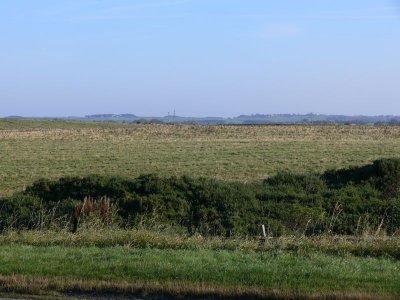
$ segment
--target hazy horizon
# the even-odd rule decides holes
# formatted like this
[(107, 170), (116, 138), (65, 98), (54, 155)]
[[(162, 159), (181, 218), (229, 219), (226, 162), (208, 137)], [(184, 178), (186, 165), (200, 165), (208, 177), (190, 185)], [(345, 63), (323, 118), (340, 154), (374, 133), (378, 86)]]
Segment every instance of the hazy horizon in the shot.
[(109, 113), (121, 114), (130, 113), (140, 116), (164, 116), (176, 109), (176, 115), (198, 117), (232, 117), (244, 114), (320, 114), (357, 116), (400, 115), (400, 59), (400, 1), (355, 0), (351, 1), (287, 0), (273, 1), (251, 0), (247, 1), (233, 0), (101, 0), (97, 1), (61, 0), (17, 1), (5, 0), (0, 2), (0, 116), (49, 117), (80, 116)]
[(171, 113), (166, 115), (140, 115), (133, 113), (129, 112), (125, 113), (109, 113), (105, 112), (101, 113), (82, 115), (42, 115), (38, 116), (20, 115), (14, 115), (0, 116), (0, 118), (19, 118), (19, 117), (28, 119), (31, 118), (39, 118), (48, 119), (55, 118), (59, 119), (78, 118), (92, 117), (96, 116), (109, 115), (117, 116), (128, 115), (134, 115), (135, 117), (152, 118), (163, 118), (168, 117), (172, 118), (173, 116), (178, 117), (199, 119), (206, 118), (215, 118), (232, 119), (237, 118), (241, 116), (247, 116), (249, 117), (258, 115), (273, 116), (285, 115), (302, 116), (307, 116), (311, 115), (318, 116), (340, 116), (353, 118), (362, 117), (369, 117), (373, 118), (378, 117), (394, 117), (398, 118), (400, 115), (390, 114), (392, 115), (370, 115), (356, 114), (352, 115), (334, 114), (329, 114), (307, 113), (302, 114), (292, 113), (275, 113), (277, 114), (259, 113), (241, 114), (230, 116), (208, 115), (198, 116), (175, 114)]

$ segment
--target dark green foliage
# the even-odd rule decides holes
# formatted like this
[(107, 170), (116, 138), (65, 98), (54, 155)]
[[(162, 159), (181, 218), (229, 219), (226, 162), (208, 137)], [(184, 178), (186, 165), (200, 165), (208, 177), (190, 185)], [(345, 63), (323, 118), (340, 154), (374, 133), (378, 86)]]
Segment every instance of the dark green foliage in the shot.
[(63, 200), (67, 198), (78, 199), (80, 200), (89, 195), (95, 197), (99, 197), (105, 195), (113, 195), (113, 197), (122, 197), (125, 190), (129, 190), (130, 181), (114, 177), (106, 177), (95, 175), (85, 177), (64, 177), (56, 181), (52, 181), (47, 179), (42, 179), (36, 182), (31, 186), (26, 189), (26, 193), (38, 196), (46, 202)]
[(327, 183), (332, 187), (342, 187), (349, 184), (361, 184), (367, 182), (374, 184), (376, 188), (382, 192), (382, 196), (386, 199), (400, 197), (399, 183), (400, 185), (400, 159), (382, 159), (373, 162), (373, 164), (360, 167), (353, 167), (336, 171), (335, 170), (327, 171), (323, 176)]
[(5, 200), (1, 201), (0, 222), (0, 228), (9, 227), (23, 229), (32, 229), (37, 227), (38, 218), (38, 214), (42, 211), (42, 200), (38, 197), (26, 195), (15, 195), (12, 200)]
[(47, 203), (45, 202), (39, 197), (35, 195), (25, 194), (15, 194), (11, 199), (0, 199), (0, 230), (11, 229), (16, 229), (20, 230), (25, 229), (38, 229), (49, 228), (53, 226), (59, 226), (68, 222), (77, 202), (79, 201), (68, 198), (58, 202), (51, 201)]
[(36, 228), (48, 224), (39, 220), (38, 212), (53, 210), (53, 214), (58, 217), (71, 215), (77, 202), (88, 196), (97, 197), (107, 195), (117, 206), (122, 226), (132, 227), (149, 220), (159, 223), (184, 228), (191, 234), (196, 233), (227, 236), (240, 235), (259, 235), (259, 224), (266, 224), (269, 234), (280, 235), (287, 233), (300, 233), (310, 235), (324, 233), (349, 234), (359, 234), (365, 232), (384, 232), (392, 233), (400, 230), (400, 159), (384, 159), (376, 161), (370, 165), (327, 172), (323, 174), (304, 174), (280, 173), (262, 182), (245, 183), (220, 181), (215, 179), (180, 177), (163, 178), (153, 174), (141, 176), (133, 179), (113, 177), (92, 176), (86, 177), (66, 177), (55, 181), (39, 180), (24, 192), (0, 203), (0, 228), (4, 229), (10, 226), (20, 228)]

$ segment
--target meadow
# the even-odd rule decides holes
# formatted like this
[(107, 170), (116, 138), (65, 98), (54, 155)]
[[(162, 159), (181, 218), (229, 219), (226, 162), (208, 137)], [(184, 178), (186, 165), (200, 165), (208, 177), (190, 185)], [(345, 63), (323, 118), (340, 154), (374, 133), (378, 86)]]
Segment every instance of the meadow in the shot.
[[(171, 299), (188, 297), (242, 299), (398, 299), (400, 295), (399, 183), (400, 179), (400, 126), (290, 125), (244, 126), (210, 126), (152, 125), (42, 121), (0, 120), (0, 295), (32, 298), (71, 299), (76, 296), (124, 299), (133, 295), (143, 298)], [(87, 194), (97, 197), (106, 194), (117, 204), (112, 222), (104, 222), (100, 215), (83, 217), (77, 232), (71, 232), (71, 216)], [(265, 240), (259, 238), (259, 222), (265, 222), (270, 230)]]
[[(141, 285), (148, 286), (148, 292), (168, 291), (168, 287), (176, 293), (180, 292), (189, 295), (205, 296), (211, 292), (215, 295), (252, 298), (280, 297), (335, 296), (347, 294), (354, 297), (368, 297), (377, 299), (387, 296), (400, 296), (398, 287), (400, 263), (385, 259), (348, 257), (344, 258), (317, 253), (311, 253), (304, 255), (285, 253), (279, 253), (272, 255), (268, 253), (249, 253), (202, 250), (176, 250), (142, 249), (121, 247), (105, 248), (101, 249), (96, 247), (78, 248), (15, 246), (0, 246), (0, 271), (3, 276), (0, 280), (7, 287), (6, 276), (13, 276), (18, 269), (18, 275), (14, 281), (22, 283), (16, 288), (23, 292), (42, 291), (52, 285), (60, 291), (66, 291), (77, 286), (84, 290), (107, 288), (116, 291), (133, 290)], [(40, 278), (49, 278), (44, 286)], [(153, 290), (149, 287), (153, 284)]]
[(145, 125), (105, 123), (89, 123), (50, 121), (28, 121), (0, 120), (0, 196), (7, 196), (26, 187), (39, 178), (59, 178), (65, 176), (85, 176), (91, 174), (134, 177), (142, 174), (155, 173), (164, 176), (178, 175), (202, 176), (231, 181), (239, 181), (244, 182), (264, 179), (284, 170), (300, 173), (309, 172), (321, 172), (327, 169), (344, 167), (369, 163), (376, 159), (388, 157), (400, 157), (400, 126), (349, 126), (323, 125), (215, 126)]
[(186, 237), (161, 231), (139, 229), (135, 230), (119, 230), (115, 229), (99, 230), (93, 228), (76, 234), (49, 231), (7, 232), (0, 235), (0, 293), (7, 295), (39, 295), (53, 299), (74, 299), (71, 295), (78, 294), (87, 297), (103, 295), (104, 299), (127, 299), (128, 295), (149, 299), (199, 298), (205, 299), (396, 299), (400, 296), (399, 281), (400, 261), (389, 253), (398, 255), (399, 239), (388, 237), (361, 237), (357, 239), (339, 236), (324, 236), (312, 238), (300, 237), (285, 237), (267, 240), (261, 244), (253, 239), (238, 239), (206, 238), (199, 236)]

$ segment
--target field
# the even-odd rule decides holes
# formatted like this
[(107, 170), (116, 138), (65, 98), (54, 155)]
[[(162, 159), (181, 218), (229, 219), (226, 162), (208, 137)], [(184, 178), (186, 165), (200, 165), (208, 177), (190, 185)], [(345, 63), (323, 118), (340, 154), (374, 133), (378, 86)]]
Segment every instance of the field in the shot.
[[(0, 296), (22, 296), (56, 299), (91, 297), (95, 299), (124, 299), (133, 295), (143, 298), (172, 299), (185, 297), (257, 299), (398, 299), (400, 295), (400, 247), (398, 214), (400, 210), (399, 198), (400, 160), (381, 161), (376, 164), (386, 172), (382, 178), (373, 168), (349, 170), (358, 176), (361, 171), (370, 170), (370, 179), (355, 184), (347, 178), (343, 187), (332, 187), (321, 174), (326, 170), (365, 165), (382, 158), (400, 158), (400, 126), (273, 125), (269, 126), (195, 126), (0, 120), (0, 288)], [(102, 184), (116, 195), (124, 195), (120, 202), (128, 212), (139, 203), (163, 206), (164, 202), (171, 204), (165, 212), (159, 212), (157, 217), (150, 213), (152, 223), (139, 222), (128, 228), (118, 223), (106, 223), (96, 217), (84, 219), (78, 231), (71, 234), (67, 214), (58, 224), (53, 223), (59, 203), (66, 202), (62, 209), (71, 209), (89, 187), (93, 191)], [(270, 214), (250, 219), (266, 206), (277, 222), (293, 221), (291, 235), (269, 237), (262, 243), (252, 229), (236, 236), (211, 235), (207, 231), (190, 233), (178, 226), (160, 222), (182, 218), (181, 208), (194, 207), (195, 200), (200, 213), (199, 218), (206, 225), (221, 221), (242, 226), (234, 212), (241, 212), (251, 220), (269, 220)], [(56, 179), (66, 176), (85, 176), (89, 174), (123, 176), (118, 180), (91, 176), (84, 185), (79, 178), (61, 181), (44, 181), (33, 190), (19, 193), (39, 178)], [(327, 230), (318, 235), (305, 236), (306, 229), (315, 222), (316, 226), (327, 225)], [(76, 187), (77, 198), (68, 198), (71, 186)], [(336, 233), (349, 230), (353, 235), (338, 235), (332, 232), (336, 221)], [(284, 170), (292, 172), (286, 177), (272, 177)], [(190, 175), (185, 179), (172, 179), (170, 175)], [(266, 178), (274, 179), (267, 185), (259, 182)], [(157, 177), (136, 177), (153, 172)], [(197, 177), (208, 177), (211, 181), (200, 181)], [(361, 230), (353, 230), (353, 222), (360, 226)], [(337, 199), (344, 199), (343, 205), (337, 205)], [(315, 172), (320, 172), (319, 177), (308, 176)], [(240, 205), (244, 198), (248, 206)], [(296, 178), (297, 173), (307, 174)]]
[(110, 230), (104, 231), (90, 230), (76, 235), (63, 232), (44, 232), (7, 233), (0, 237), (0, 292), (52, 295), (62, 297), (71, 292), (104, 294), (111, 292), (117, 295), (131, 294), (148, 297), (160, 295), (175, 297), (181, 296), (262, 299), (392, 299), (400, 296), (399, 281), (400, 262), (387, 254), (391, 248), (398, 254), (399, 238), (361, 238), (356, 241), (342, 237), (298, 238), (284, 238), (268, 240), (263, 245), (251, 240), (225, 240), (217, 238), (187, 237), (141, 230), (132, 231)]
[(82, 175), (93, 174), (135, 176), (145, 173), (156, 173), (162, 175), (179, 175), (204, 176), (227, 180), (246, 181), (260, 180), (275, 174), (278, 170), (289, 170), (301, 173), (309, 171), (323, 171), (330, 168), (337, 168), (368, 163), (378, 158), (391, 157), (400, 157), (400, 126), (313, 126), (309, 125), (277, 126), (185, 126), (163, 125), (131, 125), (107, 123), (89, 123), (42, 121), (16, 121), (0, 120), (0, 196), (8, 195), (23, 188), (39, 178), (56, 178), (68, 175)]
[[(0, 246), (0, 271), (3, 275), (3, 284), (7, 284), (6, 276), (13, 276), (17, 268), (19, 276), (15, 279), (21, 282), (19, 289), (24, 292), (41, 291), (45, 289), (40, 278), (49, 278), (46, 284), (56, 286), (59, 291), (67, 291), (79, 282), (82, 289), (106, 287), (122, 291), (136, 288), (140, 286), (153, 286), (153, 293), (157, 285), (160, 290), (170, 288), (189, 295), (195, 291), (207, 294), (207, 289), (221, 295), (232, 296), (236, 293), (254, 298), (269, 296), (293, 296), (349, 294), (360, 297), (368, 295), (379, 298), (390, 295), (400, 296), (398, 288), (400, 263), (385, 259), (342, 258), (321, 254), (296, 255), (285, 253), (273, 255), (258, 253), (242, 253), (223, 251), (195, 250), (174, 250), (140, 249), (117, 247), (101, 249), (95, 247), (77, 248), (14, 246)], [(31, 282), (29, 286), (23, 281), (27, 279)]]

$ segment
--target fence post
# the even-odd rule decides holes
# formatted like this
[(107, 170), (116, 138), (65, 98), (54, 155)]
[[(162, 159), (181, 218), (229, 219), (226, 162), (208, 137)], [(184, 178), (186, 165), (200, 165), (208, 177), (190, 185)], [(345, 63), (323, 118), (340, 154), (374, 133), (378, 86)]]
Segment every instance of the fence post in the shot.
[(261, 232), (260, 241), (261, 242), (265, 242), (266, 238), (266, 231), (265, 226), (263, 223), (260, 227)]

